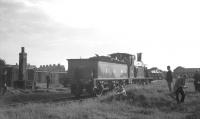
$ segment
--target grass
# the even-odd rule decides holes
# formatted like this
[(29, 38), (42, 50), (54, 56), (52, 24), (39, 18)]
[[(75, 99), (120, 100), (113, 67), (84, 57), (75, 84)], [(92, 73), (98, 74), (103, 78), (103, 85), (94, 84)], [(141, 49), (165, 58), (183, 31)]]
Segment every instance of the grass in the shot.
[(200, 94), (195, 92), (191, 83), (186, 84), (190, 87), (186, 89), (186, 98), (184, 104), (176, 104), (176, 101), (172, 98), (171, 98), (164, 81), (160, 81), (151, 84), (143, 86), (131, 85), (127, 87), (127, 96), (115, 95), (111, 92), (104, 96), (97, 98), (93, 99), (89, 99), (82, 101), (69, 102), (55, 103), (31, 103), (24, 105), (19, 105), (15, 107), (0, 107), (0, 119), (200, 119)]

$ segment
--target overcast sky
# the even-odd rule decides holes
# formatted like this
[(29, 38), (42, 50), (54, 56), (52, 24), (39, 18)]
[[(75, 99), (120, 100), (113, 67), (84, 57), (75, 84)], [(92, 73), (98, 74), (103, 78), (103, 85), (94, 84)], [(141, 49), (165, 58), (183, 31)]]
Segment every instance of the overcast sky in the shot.
[(200, 41), (200, 0), (0, 0), (0, 58), (5, 59), (6, 63), (11, 64), (18, 62), (20, 47), (24, 46), (25, 50), (28, 54), (28, 63), (39, 66), (39, 65), (54, 64), (60, 63), (67, 66), (67, 62), (66, 59), (73, 58), (85, 58), (93, 56), (96, 54), (103, 55), (119, 52), (135, 54), (139, 52), (143, 52), (142, 60), (149, 68), (156, 67), (166, 70), (166, 65), (171, 65), (172, 69), (176, 68), (177, 66), (190, 67), (200, 67)]

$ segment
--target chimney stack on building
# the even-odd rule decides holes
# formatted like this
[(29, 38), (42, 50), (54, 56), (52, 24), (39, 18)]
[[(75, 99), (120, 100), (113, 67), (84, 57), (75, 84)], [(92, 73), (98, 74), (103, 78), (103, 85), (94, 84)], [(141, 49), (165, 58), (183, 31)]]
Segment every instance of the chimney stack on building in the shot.
[(27, 61), (27, 53), (25, 53), (24, 47), (21, 47), (21, 52), (19, 54), (19, 80), (26, 80), (26, 75)]

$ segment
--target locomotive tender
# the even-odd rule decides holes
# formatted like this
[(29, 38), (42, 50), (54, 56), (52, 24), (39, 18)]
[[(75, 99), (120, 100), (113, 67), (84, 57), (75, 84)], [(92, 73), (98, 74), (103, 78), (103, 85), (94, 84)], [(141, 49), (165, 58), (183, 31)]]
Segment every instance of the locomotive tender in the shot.
[(113, 53), (115, 54), (110, 54), (110, 56), (99, 56), (93, 57), (86, 59), (68, 59), (68, 76), (71, 80), (71, 93), (75, 95), (75, 96), (79, 96), (85, 91), (92, 95), (100, 95), (102, 94), (104, 90), (109, 90), (114, 89), (116, 85), (132, 83), (132, 80), (135, 79), (136, 70), (134, 64), (135, 57), (136, 56), (125, 53)]

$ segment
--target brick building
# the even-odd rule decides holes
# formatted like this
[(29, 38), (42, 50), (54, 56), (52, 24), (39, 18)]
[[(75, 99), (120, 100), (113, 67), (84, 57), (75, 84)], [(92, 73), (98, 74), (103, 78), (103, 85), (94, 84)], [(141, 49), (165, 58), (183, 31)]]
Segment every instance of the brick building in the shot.
[(39, 69), (38, 67), (37, 70), (38, 71), (42, 71), (55, 72), (65, 72), (65, 68), (64, 65), (57, 64), (59, 65), (53, 64), (54, 65), (49, 64), (51, 65), (40, 65)]
[(187, 75), (188, 78), (192, 78), (193, 77), (195, 72), (197, 71), (200, 72), (200, 68), (185, 68), (180, 66), (174, 69), (174, 76), (181, 75)]
[(49, 75), (50, 75), (50, 83), (53, 84), (62, 84), (65, 79), (66, 81), (67, 73), (65, 70), (65, 69), (64, 65), (56, 64), (58, 65), (52, 64), (54, 65), (49, 64), (51, 65), (41, 65), (39, 66), (41, 67), (37, 68), (36, 75), (37, 83), (46, 83), (46, 76)]
[(149, 69), (148, 70), (148, 76), (151, 77), (156, 80), (161, 80), (165, 78), (165, 74), (164, 71), (161, 70), (156, 67), (154, 67)]

